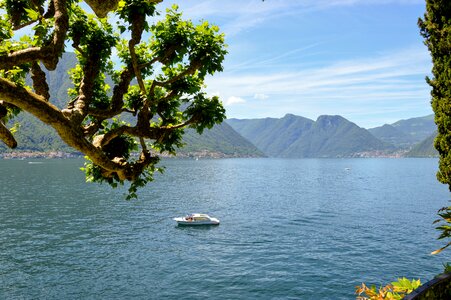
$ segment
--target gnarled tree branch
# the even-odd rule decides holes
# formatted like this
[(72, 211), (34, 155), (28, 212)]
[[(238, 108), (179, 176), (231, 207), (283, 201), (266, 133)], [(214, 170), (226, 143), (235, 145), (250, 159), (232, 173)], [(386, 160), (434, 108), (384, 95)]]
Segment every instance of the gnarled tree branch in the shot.
[(63, 51), (67, 33), (69, 26), (69, 19), (67, 9), (67, 0), (53, 0), (54, 18), (55, 18), (54, 25), (54, 31), (53, 38), (50, 44), (42, 47), (33, 47), (15, 51), (6, 55), (0, 55), (0, 68), (5, 69), (9, 69), (15, 66), (35, 61), (42, 61), (45, 66), (48, 70), (54, 70)]
[(37, 94), (42, 96), (48, 101), (50, 97), (49, 91), (49, 87), (46, 80), (46, 76), (44, 72), (42, 70), (37, 62), (33, 62), (31, 68), (31, 77), (33, 81), (33, 87), (35, 91)]
[[(17, 142), (4, 123), (21, 110), (26, 111), (53, 128), (66, 144), (88, 156), (90, 161), (85, 169), (88, 181), (106, 181), (112, 185), (127, 180), (132, 181), (131, 190), (151, 180), (158, 157), (151, 154), (146, 143), (159, 150), (172, 152), (182, 141), (182, 128), (191, 126), (200, 131), (222, 121), (225, 117), (223, 108), (218, 99), (208, 98), (201, 92), (205, 74), (222, 70), (221, 64), (225, 53), (223, 37), (214, 26), (202, 25), (194, 26), (191, 21), (183, 21), (176, 9), (168, 10), (168, 16), (151, 29), (150, 41), (145, 43), (141, 41), (145, 30), (150, 29), (146, 18), (154, 15), (154, 4), (162, 0), (128, 0), (118, 7), (119, 0), (86, 0), (99, 18), (106, 18), (109, 11), (116, 11), (124, 26), (119, 26), (119, 30), (129, 30), (131, 37), (128, 42), (119, 40), (120, 33), (105, 21), (89, 15), (75, 2), (67, 0), (48, 0), (46, 13), (41, 0), (32, 0), (25, 4), (25, 9), (14, 14), (15, 29), (35, 23), (25, 12), (28, 7), (39, 12), (39, 22), (44, 28), (36, 27), (36, 34), (30, 38), (33, 46), (23, 49), (27, 44), (20, 44), (21, 49), (12, 46), (0, 55), (0, 69), (8, 72), (0, 72), (0, 110), (0, 139), (10, 147), (17, 147)], [(70, 92), (73, 99), (66, 104), (66, 108), (62, 110), (50, 102), (49, 85), (41, 64), (49, 70), (55, 69), (64, 50), (66, 40), (71, 40), (78, 52), (79, 64), (71, 73), (75, 88)], [(103, 73), (110, 73), (111, 54), (115, 51), (126, 66), (115, 80), (112, 95), (108, 95)], [(135, 125), (127, 125), (118, 119), (123, 112), (133, 113), (129, 117), (136, 121)], [(30, 67), (34, 91), (24, 86), (24, 78)], [(53, 19), (53, 32), (47, 32), (49, 21)], [(138, 159), (130, 152), (141, 150)], [(130, 87), (135, 78), (139, 86)], [(206, 61), (205, 57), (211, 58), (212, 62)], [(159, 115), (162, 121), (155, 120)]]

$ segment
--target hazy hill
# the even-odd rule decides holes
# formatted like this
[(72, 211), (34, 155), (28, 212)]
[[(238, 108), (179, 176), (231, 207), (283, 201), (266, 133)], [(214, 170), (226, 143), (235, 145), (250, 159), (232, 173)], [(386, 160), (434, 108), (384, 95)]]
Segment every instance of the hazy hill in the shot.
[(436, 126), (434, 122), (434, 115), (429, 115), (427, 116), (414, 118), (398, 121), (392, 124), (386, 124), (382, 126), (370, 129), (368, 130), (376, 137), (385, 142), (391, 143), (398, 147), (409, 148), (416, 144), (421, 142), (427, 138), (436, 131)]
[(278, 156), (302, 136), (313, 126), (314, 121), (303, 117), (296, 116), (288, 113), (286, 116), (280, 119), (271, 118), (243, 120), (233, 119), (228, 119), (227, 122), (239, 133), (254, 144), (259, 149), (269, 156), (276, 157)]
[(438, 156), (438, 152), (434, 147), (434, 140), (437, 134), (436, 132), (421, 142), (415, 145), (405, 156), (408, 157), (436, 157)]
[(404, 148), (408, 148), (417, 142), (415, 138), (408, 133), (402, 131), (389, 124), (384, 125), (379, 127), (368, 129), (369, 132), (382, 141), (392, 144), (398, 147)]
[(305, 118), (288, 114), (280, 119), (239, 120), (231, 119), (226, 121), (237, 131), (248, 139), (268, 156), (293, 158), (312, 157), (344, 157), (351, 156), (357, 153), (381, 150), (387, 150), (391, 148), (389, 145), (379, 140), (366, 130), (340, 116), (320, 116), (316, 122)]
[[(215, 156), (263, 156), (263, 153), (236, 132), (226, 124), (215, 126), (210, 130), (205, 130), (203, 135), (199, 135), (193, 130), (187, 130), (183, 141), (187, 144), (184, 148), (180, 149), (180, 153), (188, 155), (190, 151), (194, 152), (198, 155), (202, 153), (214, 152)], [(74, 150), (66, 145), (59, 137), (52, 128), (44, 124), (34, 117), (27, 113), (22, 113), (13, 120), (11, 124), (17, 122), (21, 124), (19, 130), (15, 135), (18, 142), (18, 150), (25, 151), (33, 151), (46, 152), (53, 151), (74, 152)], [(68, 101), (67, 91), (72, 85), (68, 71), (76, 65), (76, 58), (74, 53), (65, 53), (59, 63), (55, 71), (49, 72), (45, 70), (49, 85), (51, 97), (50, 101), (57, 106), (63, 108)], [(1, 141), (0, 143), (0, 153), (9, 150)], [(28, 85), (32, 85), (30, 79), (28, 79)]]
[(382, 142), (369, 133), (366, 129), (362, 128), (340, 116), (320, 116), (306, 135), (296, 141), (287, 149), (281, 153), (281, 157), (347, 157), (357, 153), (374, 151), (379, 150), (386, 150), (390, 148), (388, 145)]
[(436, 131), (437, 129), (436, 125), (434, 121), (434, 115), (432, 114), (427, 116), (421, 117), (412, 118), (405, 120), (401, 120), (396, 122), (391, 125), (401, 131), (409, 134), (413, 137), (419, 142), (429, 137), (432, 133)]
[(221, 124), (216, 126), (211, 130), (204, 130), (202, 135), (197, 134), (194, 129), (186, 129), (183, 141), (187, 144), (178, 151), (182, 154), (188, 154), (195, 155), (204, 152), (216, 153), (224, 156), (233, 157), (260, 157), (265, 155), (251, 143), (235, 131), (231, 126), (224, 122)]

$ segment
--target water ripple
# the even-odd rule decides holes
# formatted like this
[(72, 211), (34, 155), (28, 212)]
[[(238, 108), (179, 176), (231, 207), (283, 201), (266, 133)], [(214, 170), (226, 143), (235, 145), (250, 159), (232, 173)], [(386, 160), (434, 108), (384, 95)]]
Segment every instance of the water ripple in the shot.
[[(83, 161), (46, 161), (42, 164), (29, 164), (23, 161), (0, 161), (0, 166), (5, 175), (0, 178), (0, 299), (159, 299), (217, 297), (228, 299), (352, 299), (354, 286), (364, 281), (376, 285), (391, 281), (399, 276), (420, 277), (424, 281), (440, 271), (444, 258), (431, 257), (427, 253), (438, 246), (432, 224), (435, 212), (449, 196), (447, 189), (437, 183), (435, 177), (436, 161), (431, 159), (407, 160), (303, 160), (232, 159), (228, 160), (167, 160), (167, 173), (142, 191), (138, 201), (128, 202), (123, 200), (124, 189), (111, 190), (103, 185), (87, 185), (78, 169)], [(193, 212), (206, 212), (221, 218), (221, 226), (192, 228), (177, 226), (171, 218)], [(352, 171), (343, 173), (348, 166)]]

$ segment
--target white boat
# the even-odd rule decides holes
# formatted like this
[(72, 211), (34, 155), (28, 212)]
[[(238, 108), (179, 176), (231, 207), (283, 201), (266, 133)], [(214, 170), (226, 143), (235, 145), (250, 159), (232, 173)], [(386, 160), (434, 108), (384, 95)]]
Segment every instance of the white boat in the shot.
[(175, 220), (178, 224), (179, 225), (186, 225), (190, 226), (201, 225), (219, 225), (220, 221), (216, 218), (211, 217), (207, 214), (195, 213), (183, 217), (179, 217), (172, 219)]

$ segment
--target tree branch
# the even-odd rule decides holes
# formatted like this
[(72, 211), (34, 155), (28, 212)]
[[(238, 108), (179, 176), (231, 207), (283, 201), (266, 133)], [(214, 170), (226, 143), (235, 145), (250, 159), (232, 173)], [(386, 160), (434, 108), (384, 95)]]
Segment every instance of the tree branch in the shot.
[(8, 54), (0, 56), (0, 65), (2, 69), (9, 69), (15, 66), (39, 60), (42, 61), (45, 66), (48, 70), (55, 70), (57, 64), (60, 56), (64, 49), (64, 45), (69, 25), (69, 18), (67, 12), (67, 5), (66, 0), (53, 0), (54, 14), (55, 21), (54, 24), (54, 30), (52, 42), (49, 45), (41, 47), (33, 47), (21, 50), (18, 50)]
[(17, 142), (12, 134), (0, 120), (0, 140), (2, 140), (8, 147), (12, 149), (17, 147)]
[(43, 72), (38, 63), (36, 61), (32, 63), (31, 70), (31, 76), (33, 83), (33, 87), (36, 93), (44, 97), (44, 99), (48, 101), (50, 97), (49, 91), (49, 87), (47, 83), (46, 78), (45, 72)]
[[(218, 60), (212, 68), (223, 61), (221, 51), (217, 56), (216, 51), (224, 46), (221, 38), (210, 37), (210, 33), (198, 31), (190, 21), (181, 21), (175, 8), (169, 11), (167, 21), (161, 24), (175, 32), (179, 31), (187, 40), (161, 35), (157, 31), (149, 44), (140, 45), (143, 33), (148, 26), (146, 17), (154, 15), (154, 4), (162, 0), (126, 1), (128, 6), (116, 10), (122, 20), (129, 21), (131, 37), (128, 43), (128, 49), (122, 49), (118, 44), (118, 32), (125, 28), (106, 25), (103, 20), (99, 23), (92, 22), (84, 12), (81, 4), (67, 0), (31, 0), (22, 2), (25, 6), (39, 11), (39, 24), (45, 28), (36, 27), (35, 37), (28, 36), (38, 46), (15, 51), (7, 50), (0, 55), (0, 70), (12, 70), (16, 67), (31, 66), (31, 75), (33, 82), (33, 92), (4, 78), (0, 78), (0, 139), (10, 147), (15, 147), (17, 143), (5, 124), (9, 115), (21, 110), (26, 111), (53, 128), (67, 145), (85, 154), (90, 160), (85, 170), (88, 178), (94, 181), (106, 181), (112, 185), (125, 180), (133, 181), (131, 191), (151, 180), (151, 175), (156, 168), (148, 168), (157, 162), (158, 158), (151, 155), (145, 142), (152, 143), (163, 151), (173, 151), (181, 142), (181, 128), (195, 123), (199, 131), (221, 120), (222, 107), (200, 106), (184, 112), (186, 101), (182, 97), (185, 93), (191, 95), (202, 89), (204, 69), (210, 65), (203, 66), (191, 53), (192, 43), (196, 43), (197, 35), (204, 35), (215, 47), (207, 47), (205, 57)], [(72, 78), (76, 87), (75, 98), (67, 104), (67, 108), (61, 111), (49, 101), (49, 88), (42, 65), (50, 71), (55, 69), (63, 52), (67, 39), (72, 39), (74, 49), (82, 54)], [(110, 69), (109, 60), (113, 46), (119, 48), (121, 57), (130, 64), (121, 72), (119, 80), (115, 84), (111, 98), (106, 95), (103, 73)], [(119, 0), (85, 0), (99, 17), (103, 17), (116, 8)], [(105, 122), (117, 123), (112, 118), (125, 111), (134, 113), (136, 125), (102, 128)], [(161, 73), (155, 72), (152, 79), (161, 78), (167, 66), (171, 73), (160, 81), (154, 80), (149, 87), (145, 80), (150, 78), (151, 66), (161, 63)], [(30, 25), (24, 11), (14, 13), (16, 29)], [(71, 5), (78, 5), (75, 11), (77, 22), (69, 33), (69, 16), (72, 12)], [(136, 145), (137, 137), (141, 146), (141, 155), (137, 160), (129, 155)], [(130, 84), (135, 77), (139, 84), (139, 94), (135, 88), (129, 91)], [(130, 97), (130, 111), (124, 106), (124, 97)], [(164, 121), (154, 124), (152, 118), (159, 115)], [(83, 20), (88, 20), (87, 27), (78, 27)], [(144, 54), (140, 51), (151, 51), (156, 48), (155, 53)], [(22, 72), (11, 73), (15, 80)], [(143, 62), (144, 57), (150, 57), (149, 61)], [(46, 13), (43, 4), (48, 3)], [(155, 30), (166, 30), (157, 26)], [(42, 46), (42, 39), (47, 40)], [(21, 47), (28, 46), (21, 42)], [(195, 75), (200, 69), (200, 76)], [(7, 49), (18, 49), (12, 46)]]
[(132, 128), (124, 125), (110, 131), (104, 134), (96, 136), (94, 139), (93, 144), (96, 147), (101, 148), (108, 144), (110, 141), (119, 136), (123, 134), (130, 129)]
[(28, 26), (38, 21), (36, 20), (31, 20), (22, 24), (15, 25), (13, 28), (14, 31), (16, 31)]
[(55, 12), (54, 16), (55, 20), (55, 27), (54, 31), (53, 38), (51, 45), (47, 51), (51, 53), (54, 56), (49, 57), (45, 60), (42, 61), (48, 70), (54, 70), (58, 62), (60, 56), (64, 49), (64, 45), (66, 38), (67, 32), (69, 28), (69, 18), (67, 10), (68, 5), (66, 0), (53, 0), (54, 8)]
[(124, 69), (121, 74), (119, 83), (114, 86), (113, 90), (113, 94), (111, 100), (111, 106), (107, 109), (99, 109), (89, 108), (88, 113), (93, 116), (108, 119), (106, 118), (111, 118), (127, 110), (123, 108), (123, 99), (124, 95), (128, 92), (128, 89), (133, 78), (133, 73), (128, 69)]
[(101, 57), (99, 57), (96, 55), (90, 54), (87, 62), (83, 68), (83, 77), (80, 84), (79, 89), (78, 97), (74, 103), (74, 107), (70, 110), (65, 110), (65, 114), (70, 120), (76, 124), (81, 124), (84, 119), (88, 113), (89, 105), (91, 102), (93, 95), (95, 79), (99, 75), (100, 71), (99, 70)]
[(197, 70), (201, 67), (200, 63), (195, 62), (191, 62), (191, 63), (188, 68), (183, 71), (179, 74), (165, 81), (161, 82), (155, 80), (155, 86), (159, 86), (163, 87), (173, 83), (188, 75), (190, 75), (194, 74), (196, 70)]
[(73, 126), (54, 105), (46, 101), (43, 97), (36, 94), (5, 79), (0, 78), (0, 98), (7, 103), (12, 104), (30, 113), (45, 123), (53, 127), (64, 141), (70, 146), (89, 156), (94, 163), (112, 172), (123, 172), (126, 167), (123, 163), (116, 162), (109, 159), (101, 150), (97, 148), (84, 138), (83, 134), (78, 128)]
[(188, 120), (182, 123), (176, 125), (166, 126), (161, 126), (160, 128), (163, 130), (172, 130), (185, 127), (196, 122), (196, 116), (193, 116)]
[(49, 124), (66, 123), (67, 119), (63, 117), (58, 108), (49, 102), (42, 96), (39, 95), (13, 83), (6, 79), (0, 78), (0, 98), (7, 103), (14, 105), (32, 114), (45, 123)]

